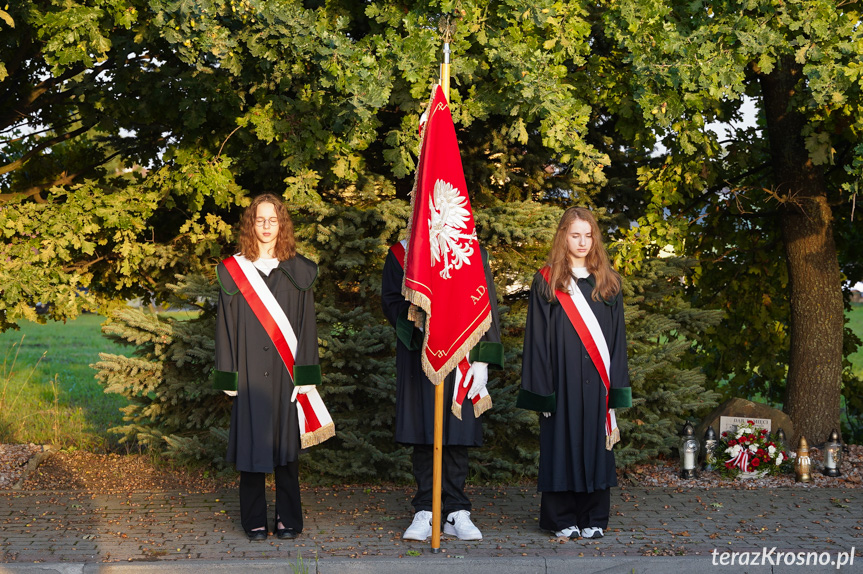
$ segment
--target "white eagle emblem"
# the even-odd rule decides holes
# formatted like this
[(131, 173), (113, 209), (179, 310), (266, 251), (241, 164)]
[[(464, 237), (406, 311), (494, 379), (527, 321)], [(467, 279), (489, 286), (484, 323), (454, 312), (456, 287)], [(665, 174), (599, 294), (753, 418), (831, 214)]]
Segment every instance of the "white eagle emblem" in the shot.
[(451, 269), (459, 270), (465, 263), (470, 265), (470, 258), (474, 252), (474, 242), (478, 243), (475, 230), (469, 234), (465, 233), (471, 212), (466, 208), (467, 198), (461, 194), (457, 188), (442, 180), (437, 180), (434, 186), (433, 195), (429, 201), (430, 212), (429, 225), (429, 234), (432, 262), (433, 266), (440, 261), (444, 265), (439, 275), (444, 279), (451, 279)]

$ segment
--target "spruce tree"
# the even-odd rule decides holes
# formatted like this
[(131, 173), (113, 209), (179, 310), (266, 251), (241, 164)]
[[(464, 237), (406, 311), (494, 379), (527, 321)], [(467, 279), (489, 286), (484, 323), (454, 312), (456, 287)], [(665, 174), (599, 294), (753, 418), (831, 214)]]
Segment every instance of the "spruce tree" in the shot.
[(658, 455), (668, 455), (676, 445), (680, 428), (686, 419), (695, 419), (717, 404), (719, 394), (711, 389), (702, 370), (690, 361), (698, 345), (697, 338), (710, 330), (721, 320), (722, 311), (699, 309), (691, 304), (685, 291), (685, 283), (691, 274), (694, 261), (675, 257), (646, 259), (637, 274), (625, 278), (623, 286), (629, 355), (629, 367), (634, 405), (617, 413), (621, 433), (621, 444), (616, 448), (618, 466), (624, 466), (645, 461), (654, 461)]
[(230, 415), (230, 399), (220, 391), (213, 390), (210, 380), (214, 356), (215, 304), (218, 286), (205, 276), (178, 276), (178, 284), (168, 286), (172, 294), (169, 301), (173, 305), (200, 309), (200, 314), (196, 318), (184, 320), (129, 307), (117, 309), (103, 327), (103, 334), (116, 342), (135, 347), (132, 357), (100, 353), (100, 361), (91, 366), (97, 370), (96, 378), (105, 386), (105, 392), (121, 394), (128, 399), (129, 405), (123, 408), (125, 424), (109, 430), (123, 435), (121, 441), (131, 440), (179, 460), (209, 463), (222, 466), (224, 458), (227, 422)]

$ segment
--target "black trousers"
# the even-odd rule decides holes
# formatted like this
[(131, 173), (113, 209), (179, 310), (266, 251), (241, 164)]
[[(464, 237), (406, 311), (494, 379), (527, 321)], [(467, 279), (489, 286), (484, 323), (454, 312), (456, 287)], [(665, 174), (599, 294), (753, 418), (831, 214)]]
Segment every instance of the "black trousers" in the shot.
[(591, 493), (566, 491), (560, 492), (541, 492), (540, 528), (544, 530), (559, 531), (572, 526), (577, 526), (581, 529), (589, 527), (607, 529), (610, 511), (610, 488), (596, 491)]
[[(464, 491), (467, 476), (469, 468), (468, 455), (468, 446), (444, 446), (442, 454), (442, 486), (441, 491), (443, 520), (452, 512), (460, 510), (471, 510), (471, 504)], [(412, 458), (414, 475), (417, 485), (417, 492), (412, 501), (412, 505), (416, 511), (432, 511), (433, 469), (433, 445), (414, 445)]]
[[(284, 527), (298, 533), (303, 531), (303, 521), (298, 474), (299, 466), (299, 461), (293, 461), (284, 466), (277, 466), (274, 470), (276, 490), (276, 500), (273, 529), (274, 531), (279, 520), (283, 523)], [(265, 481), (266, 473), (241, 472), (239, 490), (241, 523), (244, 530), (248, 531), (261, 527), (267, 527), (267, 497)]]

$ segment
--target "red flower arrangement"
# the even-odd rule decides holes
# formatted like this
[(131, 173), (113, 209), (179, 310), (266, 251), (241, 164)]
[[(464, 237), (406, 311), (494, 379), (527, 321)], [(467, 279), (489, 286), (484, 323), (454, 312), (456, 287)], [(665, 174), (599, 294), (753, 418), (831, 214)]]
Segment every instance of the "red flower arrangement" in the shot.
[(754, 421), (750, 420), (738, 426), (736, 432), (722, 432), (718, 450), (719, 458), (724, 454), (728, 457), (724, 464), (719, 466), (720, 473), (734, 479), (742, 473), (756, 473), (762, 475), (772, 475), (780, 473), (788, 464), (789, 458), (778, 439), (768, 433), (766, 429), (756, 427)]

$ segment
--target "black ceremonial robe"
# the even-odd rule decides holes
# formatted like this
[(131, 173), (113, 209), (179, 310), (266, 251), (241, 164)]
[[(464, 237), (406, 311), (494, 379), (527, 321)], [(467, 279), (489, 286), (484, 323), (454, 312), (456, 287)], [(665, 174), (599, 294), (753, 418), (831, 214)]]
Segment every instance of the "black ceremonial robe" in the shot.
[[(423, 371), (421, 361), (422, 332), (406, 318), (410, 305), (401, 293), (404, 274), (403, 267), (390, 249), (384, 264), (382, 283), (382, 307), (385, 315), (397, 332), (396, 367), (397, 371), (396, 420), (395, 440), (402, 444), (433, 445), (435, 388)], [(469, 399), (465, 398), (461, 421), (451, 411), (455, 375), (452, 371), (444, 381), (444, 411), (443, 444), (447, 446), (481, 446), (483, 441), (481, 421), (475, 417)], [(499, 322), (495, 288), (486, 250), (481, 249), (482, 257), (491, 306), (492, 324), (481, 340), (470, 352), (469, 359), (503, 367), (503, 347), (500, 341)]]
[(267, 276), (258, 271), (290, 322), (298, 340), (294, 371), (296, 381), (292, 381), (287, 369), (266, 332), (222, 263), (217, 268), (220, 291), (216, 331), (215, 387), (225, 390), (238, 390), (232, 407), (230, 432), (226, 460), (235, 464), (238, 471), (267, 473), (299, 458), (300, 446), (297, 406), (290, 401), (294, 385), (320, 384), (320, 371), (314, 301), (311, 288), (317, 276), (317, 265), (303, 256), (298, 255), (281, 263)]
[[(548, 303), (547, 292), (548, 285), (542, 274), (536, 273), (531, 287), (523, 352), (522, 386), (517, 403), (519, 407), (554, 413), (549, 417), (540, 416), (540, 453), (538, 491), (569, 491), (590, 493), (617, 485), (614, 455), (605, 445), (605, 390), (599, 374), (576, 331), (559, 302)], [(610, 356), (610, 381), (612, 388), (609, 404), (611, 408), (628, 406), (631, 401), (622, 297), (618, 295), (610, 304), (590, 298), (594, 283), (593, 275), (578, 280), (577, 284), (595, 315), (606, 340)]]

